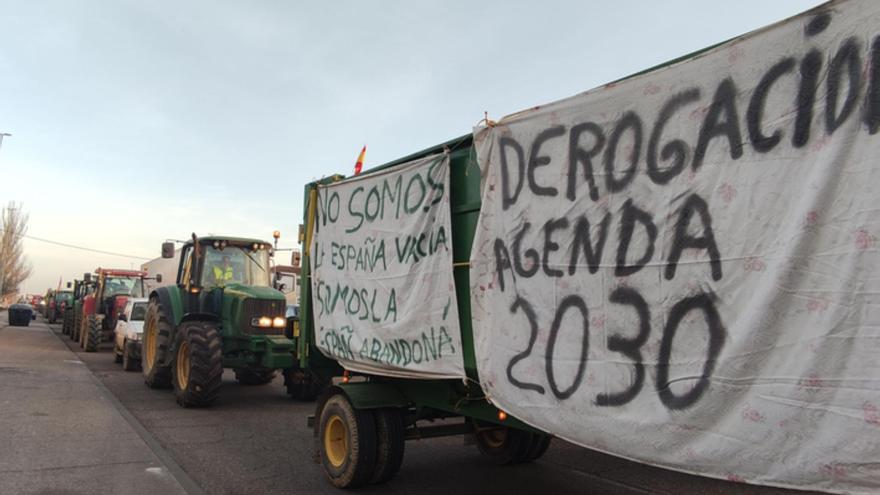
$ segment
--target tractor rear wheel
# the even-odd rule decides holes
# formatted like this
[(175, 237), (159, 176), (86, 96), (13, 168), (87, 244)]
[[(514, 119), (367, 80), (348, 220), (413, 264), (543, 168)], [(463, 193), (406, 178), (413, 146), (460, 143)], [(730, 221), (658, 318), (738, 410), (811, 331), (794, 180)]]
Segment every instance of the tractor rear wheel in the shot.
[(355, 488), (371, 481), (376, 466), (377, 448), (376, 421), (372, 410), (355, 409), (344, 393), (336, 393), (328, 398), (321, 408), (317, 425), (319, 457), (326, 473), (332, 484), (339, 488)]
[(405, 434), (402, 410), (394, 408), (382, 408), (373, 411), (376, 423), (377, 445), (377, 453), (376, 464), (370, 483), (386, 483), (395, 476), (401, 467), (405, 450)]
[(147, 387), (154, 388), (171, 388), (171, 368), (161, 364), (169, 350), (171, 326), (165, 312), (157, 298), (151, 298), (149, 303), (144, 325), (141, 359), (142, 374)]
[(193, 321), (184, 323), (178, 328), (174, 364), (172, 368), (172, 382), (178, 404), (184, 407), (204, 407), (210, 405), (216, 398), (220, 388), (223, 370), (221, 339), (214, 323)]
[(243, 385), (264, 385), (269, 383), (274, 380), (277, 375), (276, 370), (264, 368), (235, 368), (234, 371), (235, 379)]
[(100, 344), (103, 334), (102, 326), (103, 318), (100, 318), (96, 315), (89, 315), (87, 319), (86, 332), (83, 339), (84, 343), (84, 350), (87, 352), (96, 352), (99, 344)]
[(533, 440), (534, 434), (522, 430), (484, 423), (478, 423), (476, 429), (476, 443), (482, 455), (492, 463), (498, 465), (514, 464), (524, 462), (528, 456)]

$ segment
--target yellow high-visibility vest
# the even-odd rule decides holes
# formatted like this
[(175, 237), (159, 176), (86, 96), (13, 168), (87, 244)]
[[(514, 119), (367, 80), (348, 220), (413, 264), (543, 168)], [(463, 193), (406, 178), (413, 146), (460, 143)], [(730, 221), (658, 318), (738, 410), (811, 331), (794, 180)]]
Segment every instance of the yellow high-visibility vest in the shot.
[(220, 266), (214, 266), (213, 269), (215, 277), (215, 281), (218, 283), (224, 282), (233, 279), (233, 270), (231, 266), (224, 268)]

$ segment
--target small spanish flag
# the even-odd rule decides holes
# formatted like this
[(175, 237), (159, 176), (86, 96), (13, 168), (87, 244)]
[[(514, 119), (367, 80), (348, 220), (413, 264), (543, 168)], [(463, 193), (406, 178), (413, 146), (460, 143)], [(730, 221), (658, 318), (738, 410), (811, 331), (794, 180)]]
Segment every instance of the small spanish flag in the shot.
[(354, 169), (354, 174), (357, 175), (361, 173), (366, 150), (366, 145), (364, 145), (357, 159)]

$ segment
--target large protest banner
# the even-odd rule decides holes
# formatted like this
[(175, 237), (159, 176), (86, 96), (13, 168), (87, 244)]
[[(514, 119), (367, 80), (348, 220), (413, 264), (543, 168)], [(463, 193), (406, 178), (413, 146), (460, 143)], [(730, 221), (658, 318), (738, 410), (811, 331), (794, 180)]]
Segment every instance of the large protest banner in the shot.
[(880, 483), (880, 159), (880, 1), (838, 1), (673, 64), (557, 102), (519, 113), (475, 129), (475, 144), (482, 172), (483, 203), (471, 260), (471, 284), (477, 366), (485, 392), (494, 404), (530, 424), (578, 444), (667, 468), (738, 481), (839, 492), (878, 493)]
[(416, 378), (461, 378), (464, 372), (457, 304), (452, 272), (449, 195), (449, 160), (447, 155), (435, 155), (378, 172), (360, 176), (318, 188), (314, 241), (311, 249), (313, 302), (317, 331), (316, 344), (324, 354), (338, 360), (346, 369), (383, 375)]

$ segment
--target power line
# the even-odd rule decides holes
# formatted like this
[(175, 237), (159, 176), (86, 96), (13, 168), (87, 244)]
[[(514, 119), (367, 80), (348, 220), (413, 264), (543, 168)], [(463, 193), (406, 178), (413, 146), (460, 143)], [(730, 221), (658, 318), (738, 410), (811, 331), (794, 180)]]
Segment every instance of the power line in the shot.
[[(28, 235), (18, 234), (19, 237), (64, 247), (86, 251), (96, 253), (127, 258), (147, 260), (151, 260), (152, 258), (100, 250), (51, 240)], [(4, 232), (1, 228), (0, 232)]]

